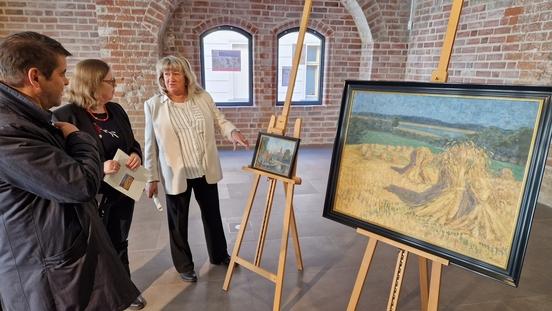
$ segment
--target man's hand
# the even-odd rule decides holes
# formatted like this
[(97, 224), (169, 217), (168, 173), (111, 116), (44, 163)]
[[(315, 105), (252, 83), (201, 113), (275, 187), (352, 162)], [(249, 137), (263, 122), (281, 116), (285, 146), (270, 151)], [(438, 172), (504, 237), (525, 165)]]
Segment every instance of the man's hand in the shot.
[(79, 130), (76, 126), (70, 123), (66, 122), (54, 122), (54, 124), (53, 124), (57, 129), (61, 130), (64, 137), (65, 138), (67, 138), (70, 134)]

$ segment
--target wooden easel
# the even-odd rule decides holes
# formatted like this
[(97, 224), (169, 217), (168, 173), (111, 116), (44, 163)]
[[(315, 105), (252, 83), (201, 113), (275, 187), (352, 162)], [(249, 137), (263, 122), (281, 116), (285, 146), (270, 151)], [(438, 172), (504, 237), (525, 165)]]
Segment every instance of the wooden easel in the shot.
[[(223, 286), (223, 290), (228, 290), (236, 263), (237, 264), (275, 283), (275, 290), (273, 306), (274, 311), (280, 310), (289, 236), (290, 230), (291, 232), (295, 253), (297, 270), (302, 271), (303, 265), (293, 206), (294, 186), (301, 184), (301, 179), (295, 175), (295, 162), (291, 179), (287, 178), (248, 167), (244, 167), (244, 170), (254, 174), (254, 178), (242, 219)], [(283, 182), (285, 197), (284, 217), (281, 240), (277, 271), (276, 275), (260, 267), (263, 253), (264, 247), (277, 181)], [(256, 248), (254, 261), (252, 262), (238, 256), (261, 176), (268, 177), (268, 188), (263, 219)], [(280, 117), (271, 116), (267, 132), (281, 135), (285, 135), (290, 107), (298, 69), (299, 61), (303, 50), (299, 48), (295, 50), (284, 106)], [(307, 0), (305, 3), (296, 46), (302, 47), (309, 17), (312, 6), (312, 0)], [(301, 119), (295, 119), (293, 137), (299, 138), (301, 131)]]
[(439, 257), (395, 241), (389, 239), (371, 232), (358, 228), (356, 232), (370, 238), (369, 242), (364, 255), (348, 306), (347, 311), (355, 310), (359, 300), (367, 273), (369, 269), (378, 241), (399, 248), (393, 281), (388, 301), (387, 310), (396, 310), (398, 300), (408, 256), (409, 253), (414, 253), (425, 260), (420, 260), (420, 265), (425, 264), (424, 274), (420, 268), (420, 283), (424, 282), (427, 289), (427, 267), (426, 260), (432, 260), (432, 265), (431, 282), (428, 296), (425, 297), (425, 305), (422, 300), (422, 310), (437, 310), (441, 275), (443, 265), (448, 265), (448, 260)]
[[(438, 305), (442, 267), (448, 265), (449, 261), (440, 257), (431, 254), (362, 229), (358, 228), (356, 232), (370, 238), (355, 283), (347, 309), (347, 311), (354, 311), (356, 309), (375, 249), (379, 241), (395, 247), (399, 249), (393, 280), (388, 300), (387, 311), (392, 311), (396, 310), (401, 288), (408, 256), (409, 252), (418, 255), (419, 261), (420, 302), (422, 311), (438, 311)], [(438, 66), (436, 70), (432, 73), (431, 81), (437, 83), (445, 83), (448, 79), (448, 68), (461, 12), (463, 0), (453, 0), (448, 26), (443, 45)], [(431, 279), (428, 279), (428, 259), (432, 264)]]

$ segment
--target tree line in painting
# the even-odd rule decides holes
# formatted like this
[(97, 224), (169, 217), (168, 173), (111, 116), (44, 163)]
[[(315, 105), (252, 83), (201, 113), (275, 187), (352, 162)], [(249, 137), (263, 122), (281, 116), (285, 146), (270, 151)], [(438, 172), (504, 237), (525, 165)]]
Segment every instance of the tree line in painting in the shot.
[[(526, 163), (529, 152), (532, 135), (532, 128), (525, 127), (514, 130), (507, 130), (496, 127), (487, 127), (471, 124), (451, 124), (430, 118), (381, 115), (373, 113), (364, 113), (360, 112), (351, 117), (348, 132), (348, 144), (357, 144), (372, 143), (370, 135), (371, 131), (385, 132), (427, 143), (429, 145), (441, 150), (450, 145), (469, 141), (486, 150), (492, 159), (513, 164), (522, 165)], [(413, 128), (409, 128), (403, 124), (414, 124)]]

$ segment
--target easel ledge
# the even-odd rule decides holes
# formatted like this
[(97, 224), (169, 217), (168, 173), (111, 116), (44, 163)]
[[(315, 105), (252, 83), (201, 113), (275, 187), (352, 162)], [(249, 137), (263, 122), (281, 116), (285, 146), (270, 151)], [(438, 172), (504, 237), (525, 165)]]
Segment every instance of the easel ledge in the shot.
[(294, 176), (290, 178), (283, 177), (278, 175), (263, 171), (255, 169), (250, 166), (245, 166), (241, 168), (243, 169), (243, 170), (248, 172), (258, 174), (266, 177), (269, 178), (275, 179), (280, 181), (288, 183), (292, 183), (296, 185), (300, 185), (302, 183), (302, 179), (298, 176)]
[(360, 228), (357, 228), (356, 232), (369, 238), (372, 238), (384, 243), (395, 247), (400, 249), (417, 255), (438, 263), (442, 265), (448, 265), (449, 261), (441, 257), (434, 255), (413, 247), (407, 245), (390, 239), (374, 233)]

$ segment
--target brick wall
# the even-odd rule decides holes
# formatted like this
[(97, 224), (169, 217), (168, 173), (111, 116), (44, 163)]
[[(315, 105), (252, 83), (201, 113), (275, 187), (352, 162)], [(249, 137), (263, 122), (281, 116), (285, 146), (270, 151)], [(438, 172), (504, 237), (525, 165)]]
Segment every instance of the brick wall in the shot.
[[(465, 1), (449, 68), (449, 82), (458, 83), (550, 85), (552, 77), (552, 2), (548, 0), (538, 0), (528, 1), (518, 0), (494, 1), (473, 0)], [(406, 79), (413, 80), (428, 81), (439, 60), (439, 56), (451, 6), (451, 1), (433, 0), (417, 1), (413, 28), (410, 35)]]
[[(245, 1), (241, 0), (182, 1), (176, 0), (90, 0), (56, 1), (52, 0), (0, 1), (0, 37), (19, 30), (33, 30), (45, 33), (61, 41), (76, 56), (70, 59), (70, 65), (83, 58), (100, 57), (110, 62), (119, 83), (115, 97), (128, 111), (139, 140), (143, 139), (143, 122), (142, 102), (156, 92), (154, 65), (159, 56), (170, 53), (185, 56), (191, 60), (195, 70), (199, 74), (199, 35), (214, 26), (227, 25), (237, 26), (252, 33), (254, 48), (254, 107), (236, 108), (223, 108), (229, 119), (234, 121), (252, 141), (258, 130), (266, 128), (270, 115), (280, 113), (280, 109), (273, 104), (276, 93), (276, 37), (279, 32), (298, 25), (302, 9), (302, 1), (290, 0), (277, 2), (266, 0)], [(333, 142), (344, 79), (410, 80), (429, 81), (432, 69), (436, 68), (452, 0), (416, 0), (412, 30), (407, 27), (410, 14), (410, 1), (393, 0), (316, 0), (313, 5), (309, 26), (326, 36), (323, 106), (292, 107), (290, 122), (300, 116), (303, 120), (303, 144), (329, 144)], [(450, 67), (450, 82), (514, 84), (550, 84), (552, 68), (551, 52), (552, 46), (552, 3), (548, 0), (502, 0), (498, 1), (466, 0)]]
[[(118, 85), (116, 89), (116, 100), (126, 108), (138, 139), (143, 142), (144, 116), (143, 118), (143, 102), (154, 94), (155, 77), (153, 68), (158, 55), (157, 33), (147, 19), (163, 18), (159, 15), (168, 14), (158, 12), (156, 8), (151, 8), (157, 3), (146, 1), (129, 1), (97, 0), (97, 6), (98, 30), (100, 34), (100, 51), (103, 59), (112, 65), (113, 74), (118, 80)], [(161, 24), (157, 20), (156, 24)]]
[[(24, 2), (0, 1), (0, 37), (19, 30), (32, 30), (45, 33), (61, 41), (75, 55), (69, 60), (70, 67), (80, 60), (87, 58), (102, 58), (111, 64), (119, 85), (116, 90), (116, 100), (124, 106), (130, 116), (137, 137), (143, 141), (143, 121), (142, 103), (157, 91), (155, 84), (154, 65), (159, 56), (170, 53), (185, 56), (191, 60), (195, 70), (199, 74), (199, 37), (204, 30), (220, 25), (234, 25), (251, 32), (254, 37), (254, 107), (238, 108), (222, 108), (228, 116), (253, 142), (259, 129), (266, 129), (270, 115), (281, 113), (281, 108), (274, 105), (276, 78), (275, 63), (276, 37), (279, 32), (298, 25), (301, 17), (303, 1), (288, 0), (280, 4), (262, 0), (249, 2), (241, 0), (197, 1), (186, 2), (175, 0), (156, 1), (142, 0), (131, 1), (119, 0), (78, 0), (70, 1), (36, 0)], [(325, 67), (322, 106), (295, 107), (290, 112), (290, 125), (297, 118), (303, 118), (303, 144), (331, 144), (333, 140), (344, 80), (359, 78), (359, 72), (363, 69), (360, 56), (363, 45), (350, 14), (338, 0), (326, 1), (314, 1), (309, 26), (326, 36)], [(219, 138), (219, 144), (229, 146), (228, 142)]]
[[(111, 64), (118, 83), (115, 99), (124, 106), (130, 116), (137, 138), (142, 141), (144, 124), (142, 103), (156, 92), (154, 65), (159, 56), (170, 54), (182, 55), (190, 59), (196, 72), (200, 73), (199, 52), (199, 35), (212, 27), (223, 25), (237, 26), (252, 34), (254, 49), (254, 107), (222, 108), (226, 114), (253, 142), (258, 131), (266, 128), (271, 115), (280, 113), (282, 109), (274, 105), (276, 94), (276, 39), (279, 32), (299, 25), (303, 2), (298, 0), (214, 0), (192, 1), (170, 0), (60, 0), (0, 1), (0, 39), (10, 33), (23, 30), (33, 30), (52, 36), (64, 44), (74, 55), (69, 61), (69, 72), (77, 61), (87, 58), (102, 58)], [(323, 106), (293, 107), (289, 119), (291, 125), (298, 116), (303, 119), (302, 144), (333, 144), (343, 85), (346, 79), (400, 80), (428, 81), (437, 65), (450, 11), (452, 0), (417, 0), (413, 9), (412, 28), (408, 28), (411, 0), (315, 0), (308, 26), (326, 36)], [(465, 0), (449, 71), (449, 82), (462, 83), (551, 85), (552, 77), (552, 2), (548, 0)], [(543, 202), (552, 202), (552, 175), (547, 171), (540, 197)], [(218, 137), (219, 145), (230, 146), (227, 142)]]
[(366, 0), (364, 1), (359, 1), (363, 12), (367, 19), (373, 38), (373, 46), (372, 69), (371, 78), (374, 80), (393, 80), (400, 81), (404, 79), (408, 48), (408, 31), (407, 27), (410, 14), (410, 1), (392, 0), (384, 1)]
[(0, 1), (0, 38), (10, 33), (29, 30), (43, 33), (59, 40), (75, 57), (69, 60), (69, 65), (74, 65), (76, 59), (95, 58), (99, 57), (99, 42), (98, 25), (96, 15), (96, 0), (82, 0), (78, 1)]

